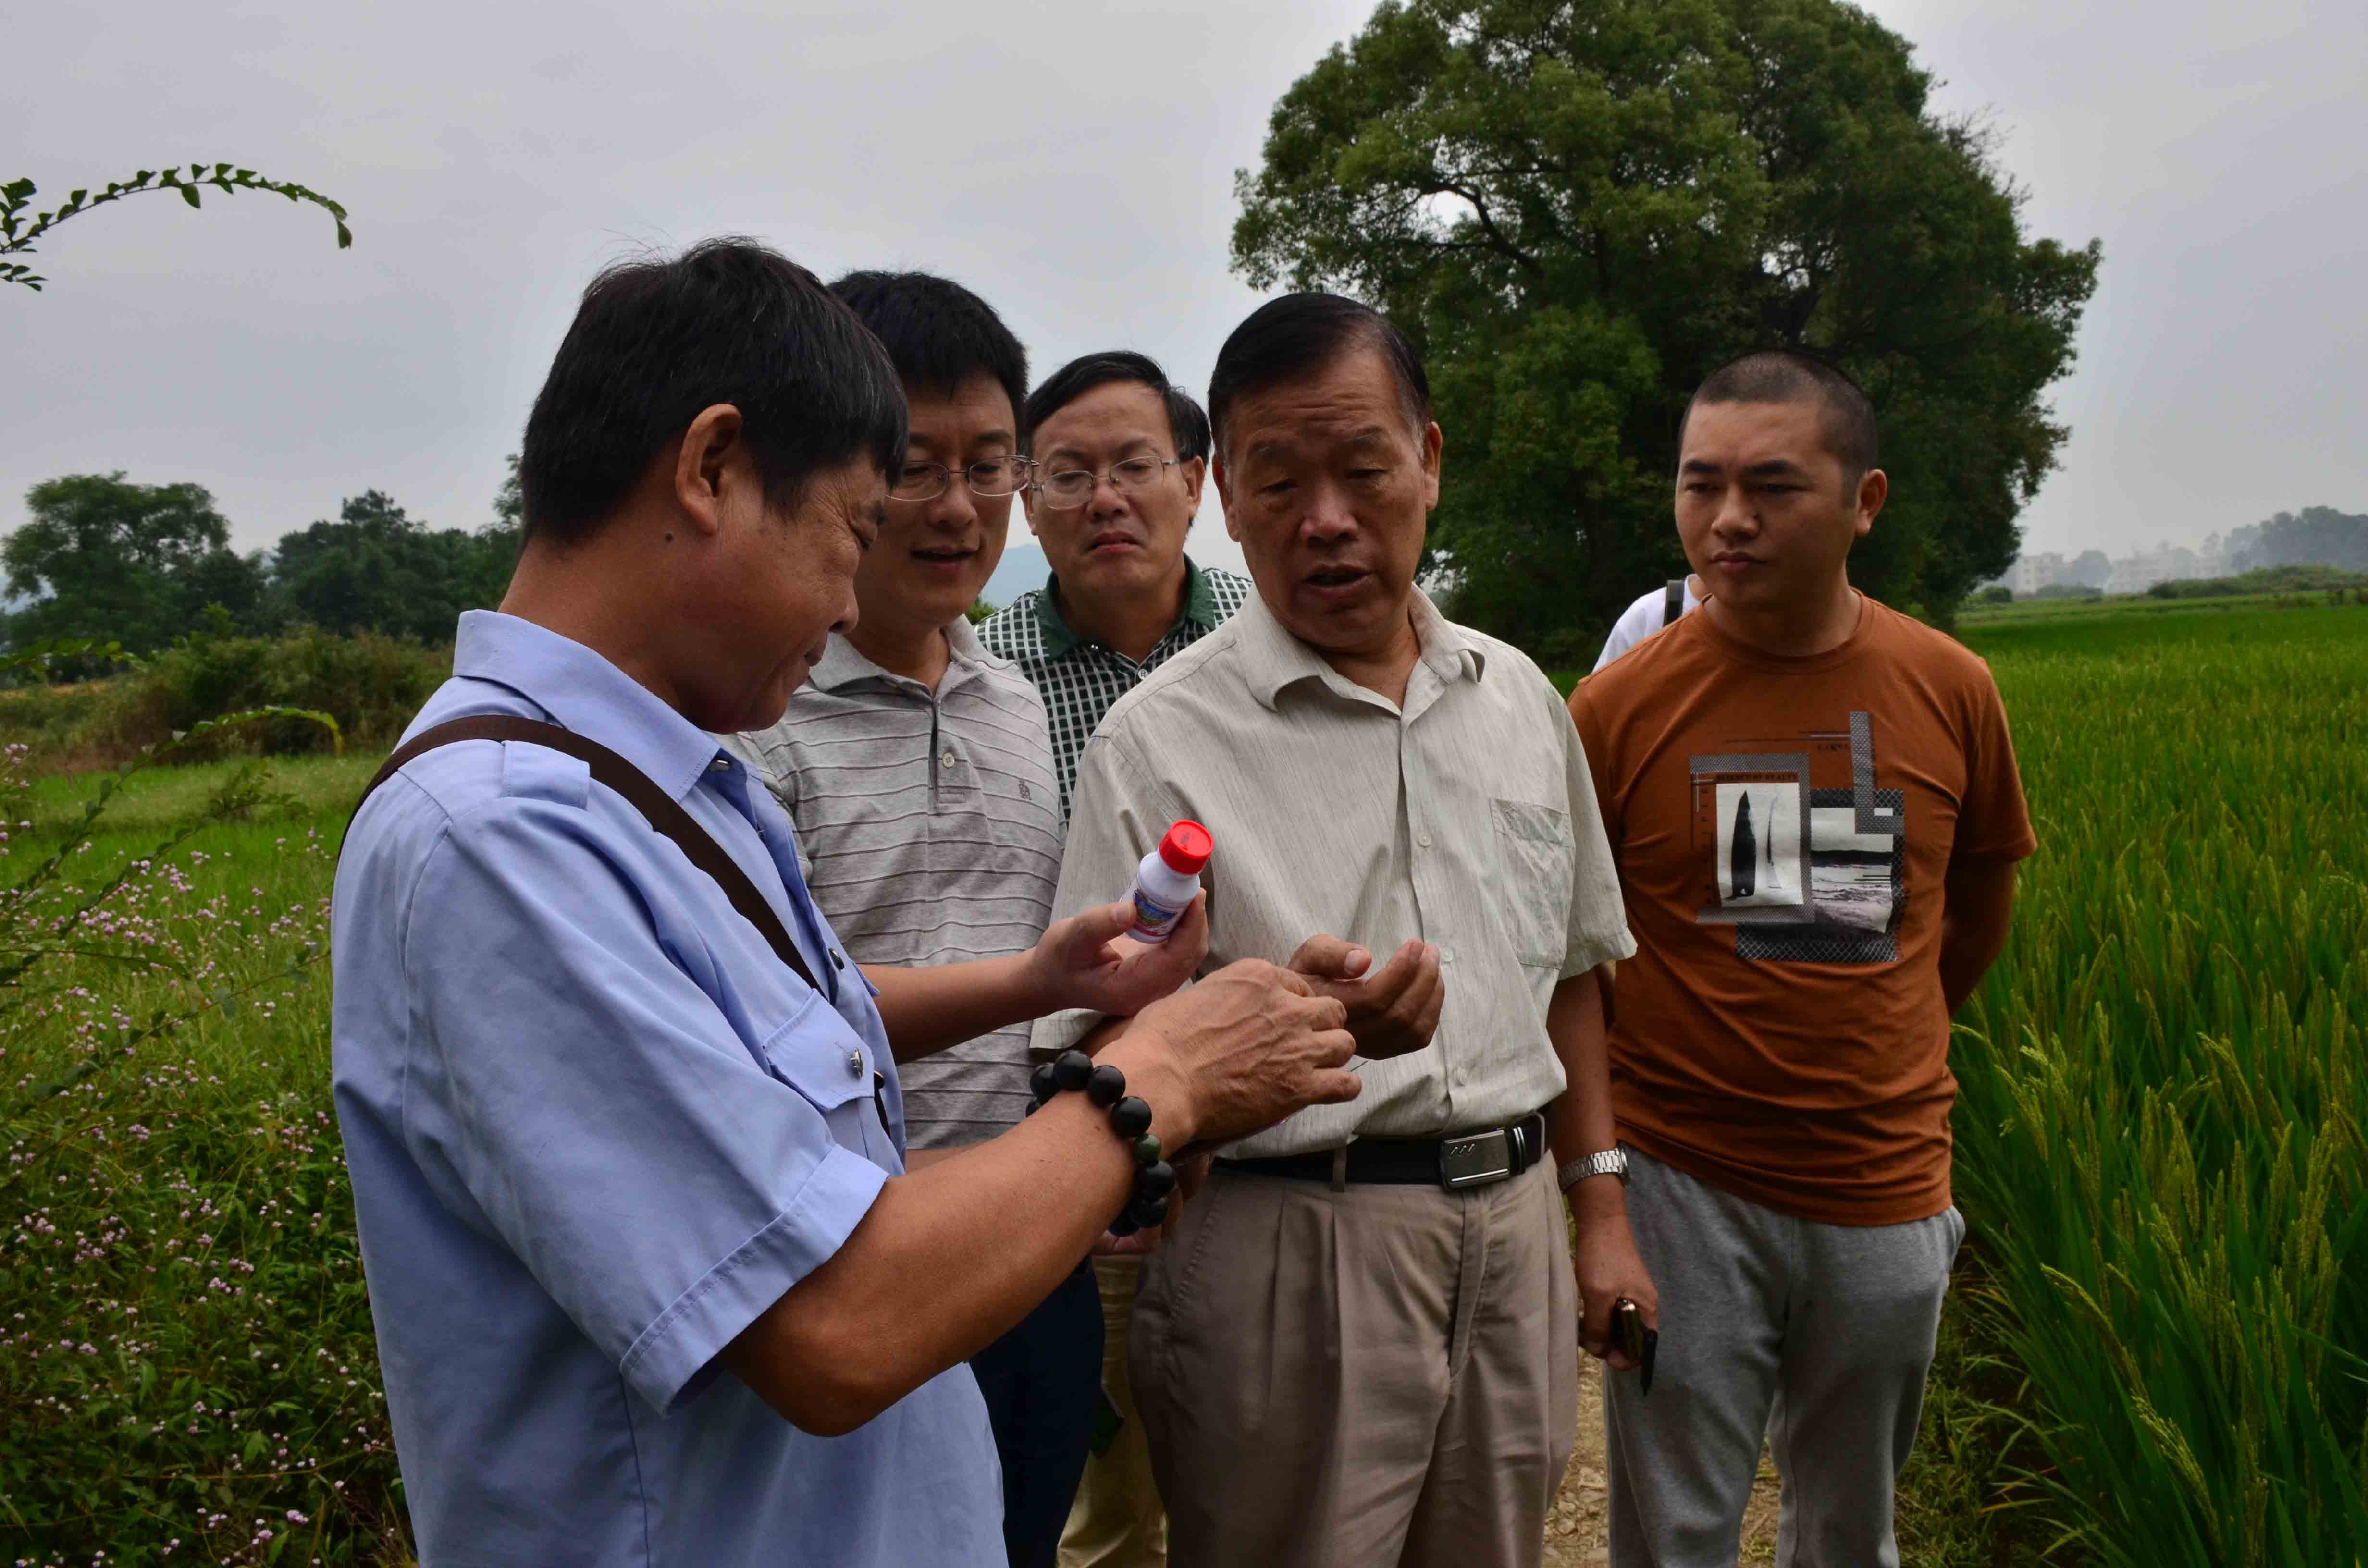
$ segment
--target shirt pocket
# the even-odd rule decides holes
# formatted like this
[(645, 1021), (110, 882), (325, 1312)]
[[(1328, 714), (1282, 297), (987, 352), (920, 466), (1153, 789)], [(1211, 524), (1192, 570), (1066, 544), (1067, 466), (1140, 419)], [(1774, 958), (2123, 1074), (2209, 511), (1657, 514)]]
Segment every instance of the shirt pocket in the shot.
[(887, 1142), (886, 1131), (874, 1106), (874, 1068), (860, 1039), (836, 1009), (810, 992), (789, 1018), (767, 1038), (761, 1051), (770, 1074), (791, 1088), (824, 1116), (835, 1142), (849, 1151), (878, 1160), (878, 1148)]
[(1574, 872), (1575, 845), (1568, 813), (1551, 806), (1496, 798), (1491, 801), (1499, 873), (1497, 910), (1507, 937), (1521, 964), (1559, 970), (1565, 957)]

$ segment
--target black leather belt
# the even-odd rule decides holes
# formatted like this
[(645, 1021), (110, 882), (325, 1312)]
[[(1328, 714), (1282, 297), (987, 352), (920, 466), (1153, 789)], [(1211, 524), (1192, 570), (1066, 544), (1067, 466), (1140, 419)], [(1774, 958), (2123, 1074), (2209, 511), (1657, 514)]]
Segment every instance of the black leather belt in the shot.
[[(1452, 1191), (1509, 1180), (1543, 1158), (1546, 1149), (1543, 1114), (1535, 1113), (1506, 1126), (1434, 1139), (1361, 1138), (1347, 1145), (1345, 1180), (1354, 1183), (1434, 1185)], [(1221, 1158), (1215, 1163), (1247, 1174), (1328, 1182), (1334, 1176), (1335, 1153), (1327, 1151), (1292, 1155), (1242, 1159)]]

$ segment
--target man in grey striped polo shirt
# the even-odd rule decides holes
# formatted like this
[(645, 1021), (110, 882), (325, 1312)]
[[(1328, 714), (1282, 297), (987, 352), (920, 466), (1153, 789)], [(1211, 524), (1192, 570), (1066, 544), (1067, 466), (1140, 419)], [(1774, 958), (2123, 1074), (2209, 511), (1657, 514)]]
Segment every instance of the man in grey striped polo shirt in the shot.
[[(1043, 934), (1057, 880), (1062, 821), (1043, 706), (1027, 676), (983, 649), (964, 616), (1002, 554), (1013, 497), (1023, 482), (1024, 350), (985, 302), (953, 282), (924, 274), (858, 272), (832, 286), (885, 346), (904, 384), (911, 429), (905, 466), (891, 486), (883, 526), (856, 574), (859, 620), (845, 636), (836, 634), (777, 726), (739, 738), (739, 748), (759, 764), (795, 824), (809, 890), (852, 957), (865, 964), (928, 965), (1024, 952)], [(1003, 1467), (1006, 1548), (1013, 1568), (1051, 1568), (1091, 1436), (1101, 1358), (1101, 1315), (1092, 1274), (1082, 1267), (1026, 1320), (973, 1359)], [(1017, 1125), (1029, 1106), (1029, 1029), (1023, 1023), (901, 1065), (911, 1168)]]

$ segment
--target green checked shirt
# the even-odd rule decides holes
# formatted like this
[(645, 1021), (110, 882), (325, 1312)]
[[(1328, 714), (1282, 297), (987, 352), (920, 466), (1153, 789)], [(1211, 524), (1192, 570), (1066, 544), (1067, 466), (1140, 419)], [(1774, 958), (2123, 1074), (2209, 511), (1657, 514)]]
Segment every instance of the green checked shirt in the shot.
[(1187, 558), (1184, 608), (1178, 620), (1139, 664), (1102, 643), (1087, 641), (1063, 619), (1057, 607), (1057, 578), (1049, 578), (1044, 588), (1024, 593), (977, 628), (979, 642), (989, 654), (1014, 662), (1034, 684), (1042, 701), (1050, 729), (1062, 824), (1067, 824), (1079, 756), (1112, 704), (1174, 656), (1229, 619), (1254, 591), (1249, 578), (1198, 565)]

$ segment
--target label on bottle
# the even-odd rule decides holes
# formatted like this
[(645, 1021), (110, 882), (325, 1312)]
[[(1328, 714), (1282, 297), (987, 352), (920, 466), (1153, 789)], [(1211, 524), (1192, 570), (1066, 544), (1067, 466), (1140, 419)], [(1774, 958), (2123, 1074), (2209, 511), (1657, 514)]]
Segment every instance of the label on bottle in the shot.
[(1133, 900), (1136, 914), (1135, 926), (1127, 934), (1134, 939), (1146, 943), (1156, 943), (1167, 940), (1183, 911), (1183, 906), (1170, 907), (1160, 903), (1138, 886), (1133, 892)]

